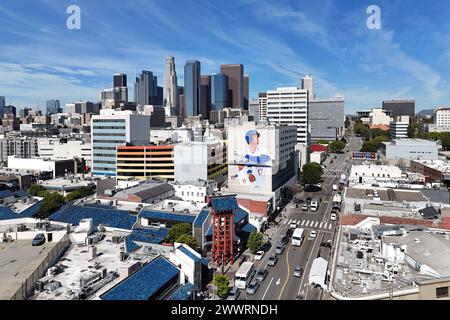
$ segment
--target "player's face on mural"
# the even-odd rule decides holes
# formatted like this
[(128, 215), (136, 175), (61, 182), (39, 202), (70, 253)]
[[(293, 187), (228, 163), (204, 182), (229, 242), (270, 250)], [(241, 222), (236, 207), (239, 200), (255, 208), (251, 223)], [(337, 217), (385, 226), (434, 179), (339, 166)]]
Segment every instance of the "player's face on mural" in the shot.
[(251, 136), (251, 140), (249, 145), (250, 145), (252, 151), (254, 152), (259, 143), (259, 135), (257, 134), (255, 134)]

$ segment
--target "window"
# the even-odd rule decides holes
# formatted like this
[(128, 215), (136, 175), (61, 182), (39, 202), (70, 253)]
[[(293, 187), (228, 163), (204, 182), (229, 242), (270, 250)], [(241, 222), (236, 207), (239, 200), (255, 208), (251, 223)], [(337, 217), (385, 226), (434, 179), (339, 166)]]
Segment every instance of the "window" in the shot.
[(441, 288), (436, 288), (436, 298), (445, 298), (449, 296), (448, 293), (448, 291), (449, 287), (439, 287)]

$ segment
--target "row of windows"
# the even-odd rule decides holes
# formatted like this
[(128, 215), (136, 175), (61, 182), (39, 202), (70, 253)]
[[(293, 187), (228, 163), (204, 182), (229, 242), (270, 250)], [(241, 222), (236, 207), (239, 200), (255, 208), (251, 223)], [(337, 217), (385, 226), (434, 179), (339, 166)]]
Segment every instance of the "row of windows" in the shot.
[[(186, 192), (186, 196), (195, 196), (195, 192), (188, 192), (190, 191)], [(203, 197), (205, 196), (204, 193), (197, 192), (196, 195), (197, 197), (201, 197), (199, 196)], [(183, 191), (181, 193), (183, 197), (185, 194), (185, 192)]]
[(93, 134), (97, 137), (98, 136), (105, 136), (107, 137), (112, 136), (125, 137), (126, 134), (124, 133), (95, 133)]
[(101, 147), (95, 146), (94, 145), (93, 150), (99, 150), (110, 151), (114, 151), (117, 149), (114, 147)]
[(127, 128), (124, 126), (94, 126), (93, 129), (96, 130), (117, 130), (119, 129), (124, 130)]
[(124, 140), (93, 140), (93, 143), (116, 143), (120, 144), (124, 143)]
[(93, 119), (93, 122), (96, 123), (124, 123), (125, 121), (125, 119)]

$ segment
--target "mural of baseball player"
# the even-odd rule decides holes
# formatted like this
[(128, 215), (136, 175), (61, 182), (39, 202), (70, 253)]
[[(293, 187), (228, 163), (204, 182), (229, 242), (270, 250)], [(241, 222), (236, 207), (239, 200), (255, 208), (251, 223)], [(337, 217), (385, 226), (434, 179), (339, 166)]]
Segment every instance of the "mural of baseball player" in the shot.
[(240, 184), (257, 187), (261, 187), (264, 185), (265, 175), (268, 166), (270, 166), (271, 159), (267, 151), (259, 143), (260, 134), (255, 130), (249, 130), (245, 136), (246, 144), (247, 142), (245, 153), (242, 157), (242, 160), (238, 166), (238, 173), (231, 178), (234, 180), (238, 180)]

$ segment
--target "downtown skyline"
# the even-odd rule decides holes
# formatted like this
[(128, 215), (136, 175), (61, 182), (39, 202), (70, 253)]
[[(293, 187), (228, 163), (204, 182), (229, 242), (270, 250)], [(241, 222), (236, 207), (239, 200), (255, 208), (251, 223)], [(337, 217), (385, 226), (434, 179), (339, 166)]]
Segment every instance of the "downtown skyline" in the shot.
[[(405, 1), (363, 1), (340, 3), (333, 1), (321, 1), (304, 5), (300, 2), (281, 1), (275, 5), (267, 1), (242, 1), (231, 3), (215, 1), (136, 1), (124, 3), (117, 1), (102, 2), (74, 1), (81, 9), (81, 30), (68, 30), (65, 23), (67, 18), (66, 9), (73, 1), (60, 1), (44, 0), (31, 2), (21, 0), (0, 5), (0, 17), (4, 22), (0, 27), (3, 40), (0, 46), (0, 94), (18, 108), (39, 106), (44, 109), (46, 100), (59, 99), (62, 104), (78, 100), (99, 101), (101, 90), (112, 86), (111, 79), (113, 74), (126, 73), (131, 80), (143, 70), (151, 70), (158, 78), (158, 85), (163, 86), (165, 60), (167, 55), (174, 55), (179, 85), (184, 83), (183, 66), (188, 59), (201, 61), (201, 74), (219, 73), (221, 64), (242, 63), (250, 79), (250, 98), (256, 98), (259, 92), (287, 86), (300, 86), (303, 74), (312, 74), (315, 81), (315, 92), (318, 98), (329, 98), (340, 94), (345, 96), (347, 114), (365, 108), (381, 106), (382, 100), (408, 98), (417, 100), (417, 111), (446, 105), (450, 97), (449, 83), (444, 75), (450, 71), (448, 37), (445, 32), (450, 26), (446, 19), (450, 12), (443, 1), (435, 1), (433, 6), (417, 2), (413, 8)], [(382, 30), (370, 30), (366, 28), (367, 8), (372, 3), (381, 7)]]

